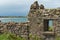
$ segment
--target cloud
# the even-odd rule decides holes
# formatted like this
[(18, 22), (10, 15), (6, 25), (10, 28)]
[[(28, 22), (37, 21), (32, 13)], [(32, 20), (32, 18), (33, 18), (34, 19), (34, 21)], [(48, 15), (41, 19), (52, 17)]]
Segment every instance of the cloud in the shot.
[(11, 4), (19, 5), (20, 4), (24, 4), (24, 0), (0, 0), (0, 5), (11, 5), (9, 4), (13, 5)]
[(60, 0), (38, 0), (39, 4), (43, 4), (46, 8), (55, 8), (60, 6)]
[[(8, 15), (6, 14), (10, 14), (13, 15), (16, 11), (17, 15), (24, 14), (24, 15), (28, 14), (31, 4), (35, 3), (33, 2), (35, 1), (37, 0), (4, 0), (0, 0), (0, 15), (1, 15), (3, 11), (3, 14)], [(46, 8), (53, 8), (60, 7), (60, 0), (38, 0), (37, 1), (39, 2), (39, 4), (43, 4)], [(5, 13), (4, 14), (4, 12), (5, 12)]]
[[(30, 7), (31, 4), (35, 1), (37, 1), (35, 0), (0, 0), (0, 6), (3, 5), (3, 6), (8, 5), (20, 5), (20, 6), (24, 5), (25, 7), (25, 5), (29, 7)], [(60, 2), (60, 0), (37, 0), (39, 3), (39, 4), (50, 5), (55, 5), (59, 6)], [(48, 5), (48, 7), (49, 7), (49, 6)]]

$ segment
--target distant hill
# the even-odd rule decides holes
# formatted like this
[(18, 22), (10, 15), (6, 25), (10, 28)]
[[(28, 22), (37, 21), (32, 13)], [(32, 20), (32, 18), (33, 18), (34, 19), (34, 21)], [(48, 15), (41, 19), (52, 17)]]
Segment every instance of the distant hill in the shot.
[(27, 16), (0, 16), (0, 18), (27, 18)]

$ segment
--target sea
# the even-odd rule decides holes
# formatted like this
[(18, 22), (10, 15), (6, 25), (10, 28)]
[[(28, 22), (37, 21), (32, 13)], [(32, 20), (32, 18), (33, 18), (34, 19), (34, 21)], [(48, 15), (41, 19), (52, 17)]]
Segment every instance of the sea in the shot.
[[(24, 18), (26, 17), (22, 18), (0, 18), (0, 21), (4, 23), (11, 22), (23, 23), (29, 21), (28, 18)], [(49, 26), (52, 26), (52, 20), (49, 20)]]
[(0, 18), (0, 21), (4, 23), (11, 22), (16, 22), (21, 23), (29, 21), (28, 20), (28, 18)]

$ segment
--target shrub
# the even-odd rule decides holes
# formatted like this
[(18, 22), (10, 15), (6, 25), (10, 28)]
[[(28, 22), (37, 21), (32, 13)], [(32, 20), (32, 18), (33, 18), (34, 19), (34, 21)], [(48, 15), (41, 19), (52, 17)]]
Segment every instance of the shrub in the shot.
[(60, 40), (60, 37), (56, 37), (56, 40)]
[(30, 34), (29, 36), (31, 40), (41, 40), (41, 38), (36, 35), (34, 35)]
[(53, 31), (53, 27), (49, 27), (49, 31)]
[(18, 38), (15, 34), (9, 33), (5, 33), (0, 35), (0, 40), (25, 40), (25, 38), (19, 37)]

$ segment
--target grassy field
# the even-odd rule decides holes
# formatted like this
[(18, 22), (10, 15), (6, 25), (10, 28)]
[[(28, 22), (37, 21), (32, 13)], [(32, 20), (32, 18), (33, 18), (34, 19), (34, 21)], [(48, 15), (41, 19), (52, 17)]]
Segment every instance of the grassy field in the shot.
[(9, 33), (5, 33), (0, 35), (0, 40), (25, 40), (25, 39), (21, 37), (17, 37), (16, 35)]
[[(5, 34), (0, 34), (0, 40), (27, 40), (25, 38), (14, 35), (16, 34), (8, 33), (3, 33)], [(40, 38), (35, 35), (36, 36), (32, 36), (31, 33), (29, 36), (31, 40), (40, 40)]]
[[(0, 34), (0, 40), (27, 40), (25, 38), (14, 35), (16, 34), (8, 33), (3, 33), (5, 34)], [(41, 38), (36, 35), (33, 36), (31, 33), (29, 36), (31, 40), (42, 40), (42, 38)], [(56, 38), (56, 40), (60, 40), (60, 37), (56, 36), (55, 40)]]

